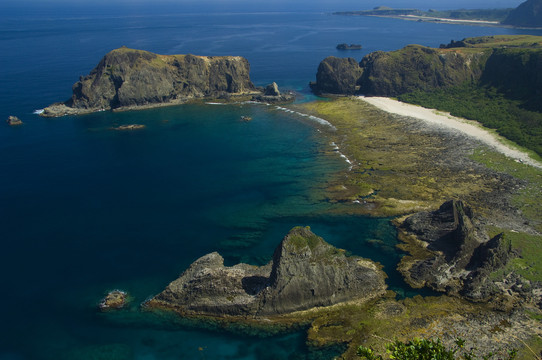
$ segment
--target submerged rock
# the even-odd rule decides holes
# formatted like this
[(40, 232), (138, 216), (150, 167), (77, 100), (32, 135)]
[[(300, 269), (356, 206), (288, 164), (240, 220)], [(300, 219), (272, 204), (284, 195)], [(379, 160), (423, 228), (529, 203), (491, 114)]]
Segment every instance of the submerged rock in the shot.
[(6, 121), (8, 125), (14, 126), (23, 124), (23, 123), (18, 117), (14, 116), (9, 116), (7, 120)]
[(127, 125), (123, 125), (116, 127), (112, 128), (115, 130), (134, 130), (143, 129), (147, 126), (140, 124), (129, 124)]
[(276, 315), (352, 301), (362, 301), (382, 295), (385, 291), (385, 274), (376, 263), (356, 256), (346, 256), (345, 251), (334, 247), (310, 231), (308, 227), (296, 227), (285, 237), (275, 251), (272, 259), (267, 265), (259, 267), (241, 263), (231, 267), (224, 266), (224, 259), (216, 252), (204, 256), (194, 262), (179, 278), (168, 285), (166, 289), (147, 303), (148, 307), (167, 307), (187, 314), (216, 316), (225, 315)]
[(116, 310), (123, 308), (127, 304), (128, 300), (128, 296), (127, 292), (119, 290), (113, 290), (108, 293), (99, 303), (98, 307), (101, 311)]

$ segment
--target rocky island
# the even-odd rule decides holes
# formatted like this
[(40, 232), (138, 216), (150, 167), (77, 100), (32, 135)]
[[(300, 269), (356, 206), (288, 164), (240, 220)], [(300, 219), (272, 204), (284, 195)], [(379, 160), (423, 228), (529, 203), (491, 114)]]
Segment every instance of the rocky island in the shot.
[[(250, 80), (250, 66), (247, 59), (237, 56), (160, 55), (145, 51), (123, 47), (109, 52), (87, 76), (82, 77), (73, 86), (73, 95), (69, 100), (47, 106), (40, 115), (46, 117), (83, 114), (106, 110), (126, 110), (184, 103), (189, 100), (204, 98), (224, 98), (247, 96), (249, 100), (251, 96), (261, 94)], [(279, 95), (267, 96), (268, 100), (289, 101), (294, 98)]]
[(224, 259), (216, 252), (204, 256), (197, 260), (176, 280), (169, 284), (165, 290), (146, 303), (146, 308), (171, 309), (184, 315), (237, 316), (269, 316), (292, 313), (317, 307), (325, 307), (341, 303), (353, 302), (360, 303), (382, 296), (386, 289), (385, 281), (386, 276), (379, 265), (369, 260), (354, 256), (346, 256), (345, 251), (332, 246), (316, 235), (307, 227), (296, 227), (289, 232), (276, 249), (271, 260), (267, 265), (259, 267), (246, 264), (240, 264), (230, 267), (224, 266)]
[(352, 44), (342, 43), (340, 44), (339, 44), (335, 47), (339, 50), (360, 50), (362, 49), (362, 45), (358, 44)]

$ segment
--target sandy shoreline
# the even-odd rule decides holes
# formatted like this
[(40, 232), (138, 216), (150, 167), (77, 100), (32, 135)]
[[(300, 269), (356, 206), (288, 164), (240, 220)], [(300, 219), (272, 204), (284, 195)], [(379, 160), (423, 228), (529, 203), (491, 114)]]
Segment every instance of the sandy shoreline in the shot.
[(463, 134), (473, 138), (491, 147), (497, 151), (519, 162), (524, 163), (542, 169), (542, 163), (530, 158), (528, 154), (508, 146), (498, 140), (498, 135), (493, 134), (486, 130), (472, 124), (472, 121), (454, 117), (449, 114), (432, 109), (428, 109), (418, 106), (405, 103), (385, 97), (365, 97), (361, 96), (360, 99), (380, 109), (389, 113), (415, 118), (423, 121), (428, 124), (435, 126), (457, 131)]

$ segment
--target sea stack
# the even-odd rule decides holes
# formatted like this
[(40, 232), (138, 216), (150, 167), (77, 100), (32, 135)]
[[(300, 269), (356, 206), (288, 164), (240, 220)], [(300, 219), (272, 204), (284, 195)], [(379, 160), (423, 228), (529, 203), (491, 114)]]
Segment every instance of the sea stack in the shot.
[(224, 266), (224, 259), (216, 252), (204, 256), (194, 262), (179, 278), (168, 285), (166, 289), (147, 303), (148, 308), (165, 308), (189, 315), (220, 316), (224, 315), (237, 316), (270, 316), (353, 301), (360, 302), (384, 295), (386, 288), (385, 280), (386, 276), (379, 265), (369, 260), (354, 256), (346, 256), (345, 251), (334, 247), (315, 234), (307, 227), (296, 227), (290, 231), (275, 250), (272, 260), (266, 265), (260, 267), (241, 263), (231, 267)]

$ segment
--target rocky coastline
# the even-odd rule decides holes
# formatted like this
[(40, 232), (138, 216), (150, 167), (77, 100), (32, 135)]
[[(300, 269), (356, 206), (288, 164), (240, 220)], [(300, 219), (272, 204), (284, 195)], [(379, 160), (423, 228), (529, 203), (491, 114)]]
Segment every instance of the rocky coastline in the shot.
[[(428, 287), (443, 293), (441, 297), (397, 300), (392, 292), (386, 290), (385, 275), (380, 266), (369, 260), (346, 255), (344, 251), (333, 247), (305, 227), (294, 228), (282, 241), (268, 264), (260, 267), (244, 264), (225, 266), (223, 257), (215, 251), (198, 259), (177, 279), (144, 305), (146, 311), (172, 311), (185, 317), (212, 319), (224, 323), (239, 322), (275, 324), (310, 323), (309, 341), (317, 346), (340, 342), (349, 344), (345, 358), (353, 358), (356, 344), (371, 344), (368, 333), (389, 337), (438, 336), (449, 342), (454, 341), (447, 331), (458, 318), (468, 326), (454, 325), (458, 334), (491, 334), (496, 327), (505, 348), (518, 347), (517, 339), (530, 342), (532, 334), (542, 334), (542, 325), (532, 320), (540, 317), (542, 306), (542, 284), (535, 278), (529, 278), (512, 266), (525, 255), (510, 238), (511, 233), (523, 232), (536, 235), (540, 220), (526, 215), (518, 208), (512, 197), (536, 183), (537, 173), (526, 180), (482, 165), (487, 149), (457, 133), (428, 128), (410, 118), (385, 114), (356, 99), (344, 98), (291, 107), (330, 121), (336, 129), (330, 137), (352, 161), (349, 171), (338, 175), (337, 181), (329, 186), (329, 202), (342, 202), (349, 213), (378, 216), (403, 216), (395, 220), (402, 249), (407, 252), (398, 269), (412, 287)], [(70, 101), (47, 108), (42, 116), (56, 116), (106, 110), (120, 110), (174, 104), (197, 98), (216, 98), (229, 99), (244, 96), (252, 100), (271, 103), (291, 101), (293, 95), (280, 93), (276, 82), (257, 90), (248, 77), (248, 62), (241, 58), (206, 58), (189, 55), (164, 56), (127, 49), (119, 49), (107, 55), (91, 73), (74, 85), (74, 94)], [(407, 91), (415, 85), (409, 77), (394, 77), (388, 60), (397, 58), (396, 54), (375, 53), (358, 63), (352, 59), (327, 58), (319, 65), (315, 92), (350, 95), (365, 91), (388, 95)], [(411, 69), (414, 63), (426, 64), (421, 83), (429, 87), (446, 86), (484, 75), (477, 65), (488, 59), (477, 50), (468, 54), (411, 46), (399, 53), (401, 66)], [(201, 84), (201, 76), (191, 81), (192, 71), (213, 73), (212, 88)], [(483, 350), (493, 350), (490, 335), (476, 345)], [(146, 77), (159, 77), (143, 92)], [(499, 231), (490, 234), (491, 226)], [(178, 79), (170, 89), (172, 78)], [(512, 333), (518, 338), (506, 339)]]
[(146, 303), (146, 308), (171, 309), (184, 315), (221, 317), (225, 315), (230, 317), (261, 316), (270, 317), (349, 302), (363, 303), (381, 296), (386, 292), (385, 275), (379, 265), (369, 260), (354, 256), (346, 256), (345, 251), (332, 246), (316, 235), (307, 227), (296, 227), (286, 235), (274, 252), (273, 258), (267, 265), (259, 267), (241, 263), (231, 267), (224, 266), (224, 259), (216, 252), (204, 256), (194, 262), (179, 278), (168, 285), (165, 290)]
[(227, 101), (253, 100), (280, 103), (293, 101), (295, 94), (281, 94), (277, 87), (275, 92), (269, 94), (267, 89), (257, 89), (250, 79), (250, 65), (245, 58), (237, 56), (160, 55), (145, 51), (123, 47), (109, 52), (89, 74), (79, 79), (72, 87), (73, 94), (67, 101), (54, 103), (44, 109), (39, 116), (46, 117), (56, 117), (68, 115), (81, 115), (101, 111), (120, 111), (144, 109), (163, 106), (176, 105), (199, 99), (221, 99)]

